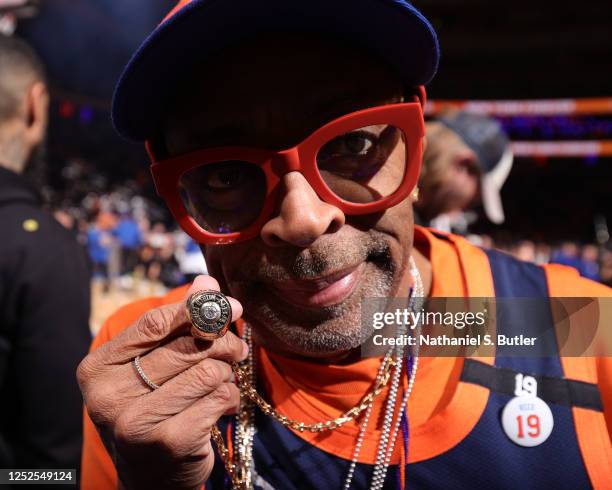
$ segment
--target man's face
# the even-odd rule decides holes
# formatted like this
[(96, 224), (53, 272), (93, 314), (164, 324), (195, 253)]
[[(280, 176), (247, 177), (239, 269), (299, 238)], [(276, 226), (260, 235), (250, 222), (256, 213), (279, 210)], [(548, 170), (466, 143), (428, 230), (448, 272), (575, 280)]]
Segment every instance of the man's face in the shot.
[(428, 137), (427, 156), (425, 160), (426, 168), (422, 175), (421, 184), (421, 196), (417, 207), (425, 220), (430, 220), (442, 214), (463, 211), (467, 209), (475, 203), (480, 193), (480, 183), (481, 174), (476, 155), (455, 132), (447, 128), (439, 122), (432, 122), (425, 125)]
[[(333, 357), (358, 347), (362, 338), (360, 308), (362, 298), (407, 295), (408, 281), (407, 265), (412, 245), (413, 228), (412, 207), (409, 200), (376, 215), (346, 216), (337, 208), (322, 201), (300, 173), (290, 172), (284, 176), (275, 212), (255, 239), (231, 245), (203, 247), (210, 274), (220, 282), (222, 288), (243, 303), (245, 320), (253, 326), (256, 341), (274, 352), (311, 357)], [(403, 91), (398, 79), (383, 66), (364, 53), (332, 42), (277, 39), (239, 45), (207, 63), (205, 69), (183, 88), (168, 117), (165, 134), (165, 144), (171, 156), (213, 146), (237, 145), (280, 150), (293, 146), (324, 124), (339, 116), (362, 109), (401, 101)], [(399, 146), (391, 157), (396, 173), (403, 174), (404, 159), (397, 156), (404, 151)]]

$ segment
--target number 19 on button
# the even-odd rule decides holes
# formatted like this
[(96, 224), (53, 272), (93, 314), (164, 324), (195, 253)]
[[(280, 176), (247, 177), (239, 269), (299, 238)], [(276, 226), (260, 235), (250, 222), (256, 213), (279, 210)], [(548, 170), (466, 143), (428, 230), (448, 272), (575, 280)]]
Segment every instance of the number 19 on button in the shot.
[(554, 425), (552, 413), (549, 407), (542, 399), (532, 396), (513, 397), (504, 408), (502, 414), (502, 426), (507, 436), (515, 443), (521, 446), (528, 447), (533, 447), (542, 444), (550, 435)]

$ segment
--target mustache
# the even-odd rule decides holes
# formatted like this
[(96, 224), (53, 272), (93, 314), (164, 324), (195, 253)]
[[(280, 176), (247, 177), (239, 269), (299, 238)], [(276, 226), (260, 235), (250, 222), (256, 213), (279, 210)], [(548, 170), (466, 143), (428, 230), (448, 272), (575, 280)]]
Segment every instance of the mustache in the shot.
[(263, 249), (258, 251), (259, 257), (252, 257), (244, 261), (240, 270), (236, 276), (240, 281), (251, 282), (255, 281), (267, 283), (294, 280), (306, 280), (318, 278), (359, 264), (366, 261), (375, 262), (379, 268), (393, 273), (395, 267), (391, 255), (390, 245), (384, 235), (370, 230), (361, 240), (349, 240), (345, 241), (327, 240), (305, 249), (275, 249), (270, 253)]

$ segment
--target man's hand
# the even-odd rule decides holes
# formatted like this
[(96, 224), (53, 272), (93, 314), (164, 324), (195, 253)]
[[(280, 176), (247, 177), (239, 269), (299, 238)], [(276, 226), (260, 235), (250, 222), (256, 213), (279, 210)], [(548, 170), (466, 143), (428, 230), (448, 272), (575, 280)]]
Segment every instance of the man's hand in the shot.
[[(197, 489), (209, 478), (213, 467), (214, 455), (210, 440), (210, 429), (222, 415), (235, 412), (239, 404), (239, 389), (230, 381), (232, 373), (229, 362), (243, 360), (249, 351), (246, 343), (230, 332), (220, 339), (210, 342), (194, 339), (190, 334), (190, 324), (184, 302), (150, 310), (123, 332), (87, 356), (79, 366), (77, 376), (89, 415), (97, 427), (114, 462), (122, 485), (127, 488), (149, 488)], [(203, 290), (220, 290), (217, 281), (209, 276), (199, 276), (194, 282), (187, 295)], [(153, 392), (140, 378), (132, 362), (139, 354), (141, 367), (148, 378), (161, 387)], [(234, 299), (229, 297), (232, 307), (232, 322), (242, 316), (242, 306)]]

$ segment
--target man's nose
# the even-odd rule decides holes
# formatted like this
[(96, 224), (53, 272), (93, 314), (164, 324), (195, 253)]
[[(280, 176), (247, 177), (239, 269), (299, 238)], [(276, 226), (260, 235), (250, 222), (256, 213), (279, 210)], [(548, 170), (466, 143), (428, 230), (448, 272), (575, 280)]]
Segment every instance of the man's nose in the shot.
[(264, 225), (261, 231), (261, 236), (264, 242), (271, 246), (278, 246), (291, 245), (304, 248), (309, 246), (319, 237), (327, 233), (333, 233), (342, 227), (345, 222), (344, 213), (336, 207), (321, 200), (302, 174), (296, 171), (291, 171), (284, 175), (281, 183), (279, 208), (275, 216)]

